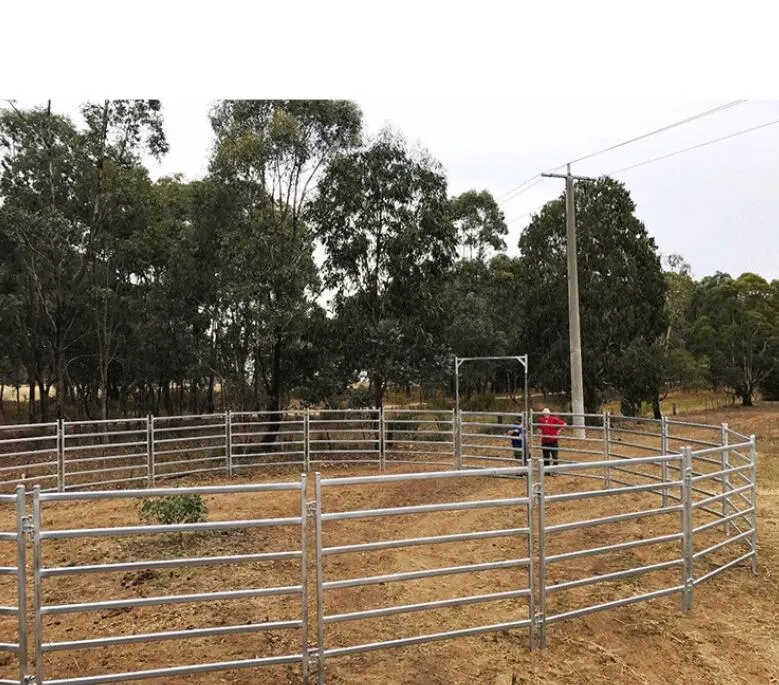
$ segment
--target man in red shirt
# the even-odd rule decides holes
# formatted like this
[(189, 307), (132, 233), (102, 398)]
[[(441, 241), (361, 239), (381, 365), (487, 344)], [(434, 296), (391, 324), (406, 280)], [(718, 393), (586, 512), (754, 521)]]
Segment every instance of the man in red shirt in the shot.
[(541, 436), (541, 444), (544, 462), (544, 466), (557, 465), (559, 462), (558, 454), (559, 450), (559, 434), (563, 426), (567, 425), (565, 421), (554, 415), (552, 415), (549, 409), (545, 407), (538, 421), (539, 432)]

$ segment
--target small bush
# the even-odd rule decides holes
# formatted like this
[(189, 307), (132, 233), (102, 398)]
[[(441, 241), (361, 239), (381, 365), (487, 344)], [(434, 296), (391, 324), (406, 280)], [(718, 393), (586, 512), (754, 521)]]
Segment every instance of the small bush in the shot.
[(140, 515), (143, 520), (156, 522), (163, 525), (169, 525), (187, 523), (195, 523), (207, 521), (208, 510), (200, 495), (175, 495), (171, 496), (144, 500), (140, 508)]

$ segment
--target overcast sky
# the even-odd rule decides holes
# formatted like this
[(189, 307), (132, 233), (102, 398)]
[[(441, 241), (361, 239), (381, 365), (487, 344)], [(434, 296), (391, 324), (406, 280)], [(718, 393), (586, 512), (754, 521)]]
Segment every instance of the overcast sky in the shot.
[[(485, 98), (481, 97), (421, 98), (355, 98), (363, 110), (366, 128), (371, 135), (387, 124), (402, 132), (409, 142), (425, 146), (446, 168), (452, 195), (471, 188), (486, 188), (499, 198), (534, 174), (723, 104), (728, 100), (595, 99), (587, 100)], [(770, 279), (779, 278), (779, 124), (758, 130), (619, 174), (637, 204), (637, 213), (663, 254), (680, 253), (691, 265), (696, 278), (722, 270), (736, 276), (748, 270)], [(750, 101), (573, 166), (574, 173), (596, 176), (754, 126), (779, 119), (779, 101)], [(207, 116), (209, 99), (163, 99), (170, 152), (160, 165), (151, 166), (154, 176), (180, 171), (191, 179), (204, 174), (212, 138)], [(517, 196), (501, 202), (510, 230), (507, 241), (509, 252), (515, 254), (518, 236), (532, 213), (563, 190), (563, 180), (546, 179)]]
[[(372, 135), (387, 124), (400, 131), (410, 143), (424, 146), (445, 166), (452, 195), (471, 188), (488, 189), (498, 198), (537, 173), (723, 104), (728, 100), (606, 99), (503, 98), (465, 95), (458, 98), (354, 98), (363, 109), (366, 131)], [(663, 254), (680, 253), (691, 265), (697, 278), (720, 271), (736, 276), (748, 270), (774, 280), (779, 274), (779, 124), (758, 130), (616, 175), (625, 182), (636, 204), (637, 213)], [(597, 176), (779, 118), (779, 101), (751, 101), (574, 165), (574, 173)], [(190, 97), (162, 98), (170, 151), (160, 164), (149, 162), (153, 178), (181, 171), (188, 180), (205, 174), (212, 139), (208, 116), (212, 99)], [(544, 179), (518, 195), (499, 200), (509, 223), (508, 252), (516, 255), (518, 235), (529, 220), (529, 214), (563, 191), (562, 179)], [(75, 115), (78, 101), (53, 101), (55, 109)]]

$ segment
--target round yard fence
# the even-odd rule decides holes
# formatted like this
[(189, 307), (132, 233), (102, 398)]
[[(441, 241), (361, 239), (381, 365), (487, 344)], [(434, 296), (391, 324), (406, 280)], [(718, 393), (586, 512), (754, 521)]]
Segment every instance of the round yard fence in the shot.
[[(179, 677), (225, 671), (247, 674), (244, 682), (323, 683), (343, 659), (375, 651), (488, 633), (520, 635), (530, 649), (545, 647), (557, 622), (650, 599), (675, 596), (682, 612), (692, 611), (698, 586), (721, 572), (744, 564), (756, 572), (755, 438), (722, 426), (586, 414), (584, 427), (562, 427), (557, 452), (542, 457), (538, 413), (522, 417), (529, 439), (519, 446), (508, 432), (520, 418), (513, 414), (424, 410), (312, 410), (70, 422), (0, 427), (0, 608), (0, 651), (6, 652), (0, 683), (90, 684)], [(170, 520), (148, 514), (168, 508)], [(143, 507), (144, 502), (168, 502), (163, 508)]]

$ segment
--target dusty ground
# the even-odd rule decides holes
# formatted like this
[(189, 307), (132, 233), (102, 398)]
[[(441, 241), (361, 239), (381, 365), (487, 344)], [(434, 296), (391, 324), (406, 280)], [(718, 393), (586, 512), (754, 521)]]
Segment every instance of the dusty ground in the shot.
[[(779, 624), (774, 620), (779, 603), (779, 406), (765, 403), (758, 407), (687, 415), (683, 418), (710, 423), (726, 421), (739, 432), (757, 434), (759, 450), (759, 573), (753, 577), (747, 564), (720, 575), (695, 589), (695, 611), (684, 616), (677, 595), (548, 625), (548, 649), (529, 653), (527, 629), (329, 659), (326, 670), (328, 683), (456, 685), (460, 684), (515, 685), (519, 683), (779, 683)], [(295, 584), (300, 579), (297, 562), (271, 563), (47, 579), (44, 583), (46, 604)], [(289, 653), (298, 649), (299, 633), (277, 632), (50, 653), (46, 661), (46, 675), (52, 678)], [(54, 616), (45, 621), (45, 639), (50, 641), (294, 618), (299, 614), (291, 598), (266, 598)], [(189, 556), (298, 548), (294, 528), (202, 534), (180, 540), (174, 536), (44, 542), (44, 564), (61, 565), (176, 557), (182, 549)], [(325, 562), (327, 580), (523, 557), (528, 553), (523, 538), (498, 538), (493, 540), (336, 556)], [(511, 569), (327, 592), (326, 612), (330, 614), (381, 606), (522, 588), (528, 584), (525, 570)], [(522, 599), (327, 626), (326, 643), (331, 647), (526, 618), (527, 600)], [(328, 511), (523, 495), (524, 481), (476, 478), (465, 481), (449, 480), (327, 490), (324, 508)], [(325, 524), (325, 545), (525, 525), (522, 510), (503, 508)], [(678, 531), (677, 513), (632, 522), (557, 534), (546, 554)], [(546, 609), (549, 614), (679, 583), (678, 568), (554, 594)], [(675, 543), (568, 561), (552, 568), (553, 583), (679, 557), (679, 544)], [(127, 500), (121, 507), (114, 502), (45, 505), (45, 527), (70, 528), (139, 523), (136, 500)], [(282, 495), (212, 496), (207, 499), (210, 520), (295, 515), (300, 503), (293, 493)], [(657, 494), (556, 503), (548, 506), (548, 524), (660, 505)], [(298, 683), (298, 667), (274, 667), (159, 680), (168, 683)], [(552, 493), (594, 487), (594, 482), (558, 477), (546, 482)], [(310, 568), (310, 644), (315, 645), (313, 572)], [(0, 583), (0, 604), (13, 604), (14, 584)], [(738, 544), (714, 557), (722, 562), (744, 552)], [(716, 530), (696, 542), (698, 549), (722, 537)], [(9, 545), (0, 547), (0, 566), (8, 563)], [(12, 661), (6, 660), (0, 678), (12, 675)], [(0, 628), (4, 640), (10, 622), (3, 618)], [(703, 572), (712, 567), (711, 559), (697, 566)], [(7, 529), (7, 511), (0, 522)]]

